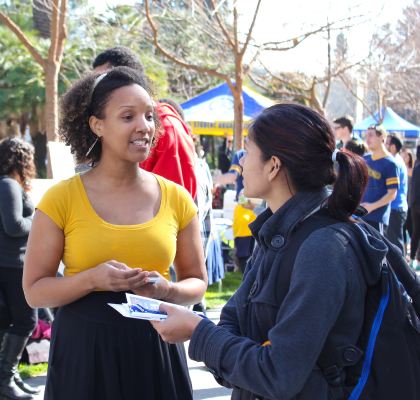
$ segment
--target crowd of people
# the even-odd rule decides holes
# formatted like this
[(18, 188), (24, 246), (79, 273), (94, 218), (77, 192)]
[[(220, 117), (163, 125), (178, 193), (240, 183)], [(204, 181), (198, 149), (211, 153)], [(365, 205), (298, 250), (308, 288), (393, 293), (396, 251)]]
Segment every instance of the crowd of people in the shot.
[[(355, 347), (363, 325), (366, 291), (381, 278), (379, 268), (366, 279), (363, 271), (369, 265), (380, 265), (388, 250), (384, 241), (370, 235), (356, 215), (361, 209), (364, 221), (385, 235), (404, 254), (407, 248), (406, 231), (411, 235), (410, 266), (416, 269), (416, 254), (420, 237), (420, 164), (414, 167), (413, 156), (396, 134), (388, 134), (380, 124), (368, 127), (365, 144), (353, 131), (353, 121), (347, 116), (335, 120), (333, 125), (313, 109), (294, 103), (277, 104), (262, 111), (251, 124), (243, 149), (232, 155), (232, 138), (228, 136), (221, 151), (224, 174), (213, 179), (204, 161), (197, 156), (192, 135), (177, 104), (170, 99), (155, 99), (152, 84), (136, 54), (121, 45), (104, 50), (93, 62), (93, 70), (72, 84), (60, 100), (59, 134), (81, 163), (90, 166), (88, 170), (49, 188), (35, 210), (29, 196), (34, 170), (32, 146), (20, 138), (5, 139), (0, 146), (0, 288), (5, 304), (0, 314), (0, 394), (9, 399), (29, 399), (37, 392), (21, 381), (16, 369), (24, 347), (37, 322), (36, 308), (59, 308), (53, 323), (45, 400), (124, 400), (140, 398), (146, 400), (191, 400), (193, 396), (183, 341), (190, 340), (189, 358), (204, 362), (220, 384), (233, 389), (232, 399), (269, 399), (330, 399), (330, 387), (316, 362), (328, 337), (329, 345), (339, 349), (349, 344)], [(128, 292), (202, 310), (202, 300), (207, 287), (206, 259), (209, 235), (212, 228), (211, 189), (220, 184), (236, 184), (236, 206), (233, 224), (236, 253), (243, 276), (242, 284), (223, 309), (219, 326), (185, 308), (161, 305), (168, 318), (161, 323), (123, 317), (107, 304), (124, 302)], [(330, 219), (341, 227), (326, 226), (307, 236), (298, 250), (287, 292), (280, 294), (278, 276), (289, 247), (304, 221)], [(56, 277), (61, 260), (65, 264), (64, 277)], [(240, 199), (263, 199), (259, 207)], [(342, 371), (350, 362), (339, 360), (336, 367)]]

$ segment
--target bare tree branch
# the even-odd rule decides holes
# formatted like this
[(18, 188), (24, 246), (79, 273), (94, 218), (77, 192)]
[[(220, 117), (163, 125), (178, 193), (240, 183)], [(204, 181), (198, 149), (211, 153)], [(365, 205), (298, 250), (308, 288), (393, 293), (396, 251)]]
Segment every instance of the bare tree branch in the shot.
[[(240, 53), (241, 58), (243, 58), (244, 55), (247, 50), (248, 45), (252, 37), (252, 32), (255, 25), (256, 20), (258, 15), (259, 9), (261, 2), (261, 0), (258, 0), (258, 3), (255, 11), (254, 14), (253, 20), (248, 32), (248, 34), (246, 38), (246, 40)], [(260, 50), (261, 48), (263, 46), (260, 46)]]
[[(320, 27), (314, 31), (308, 32), (298, 36), (295, 38), (282, 41), (278, 42), (267, 42), (263, 44), (268, 47), (266, 49), (272, 51), (286, 51), (296, 47), (298, 45), (303, 41), (309, 37), (313, 35), (324, 31), (329, 27), (330, 30), (341, 30), (348, 29), (355, 26), (365, 23), (367, 21), (361, 21), (363, 22), (351, 24), (334, 28), (334, 25), (338, 25), (340, 23), (347, 20), (348, 22), (349, 18), (345, 18), (328, 24)], [(278, 47), (279, 45), (291, 42), (293, 40), (293, 45), (285, 47)], [(362, 17), (365, 15), (358, 15), (352, 17), (353, 19)], [(271, 45), (276, 46), (276, 47), (269, 47)]]
[(58, 40), (58, 16), (59, 4), (59, 0), (52, 0), (52, 4), (51, 25), (51, 43), (49, 51), (49, 55), (48, 59), (50, 62), (54, 62), (56, 58), (56, 52)]
[(67, 4), (68, 0), (61, 0), (60, 15), (59, 21), (59, 25), (58, 30), (59, 28), (58, 42), (56, 52), (56, 56), (55, 58), (56, 60), (60, 65), (62, 60), (64, 51), (64, 43), (67, 36), (66, 19), (67, 8)]
[(240, 55), (239, 45), (238, 34), (238, 23), (237, 25), (238, 19), (238, 14), (236, 6), (236, 2), (235, 0), (234, 7), (234, 11), (233, 9), (234, 17), (234, 31), (233, 29), (234, 37), (234, 51), (235, 59), (237, 55), (238, 57), (237, 61), (242, 61)]
[(256, 61), (258, 61), (259, 58), (262, 52), (265, 48), (262, 44), (258, 50), (249, 64), (245, 67), (244, 72), (244, 81), (252, 69)]
[(157, 49), (166, 57), (170, 60), (186, 68), (192, 69), (198, 72), (207, 73), (217, 77), (224, 80), (234, 88), (230, 81), (229, 77), (227, 75), (220, 73), (215, 70), (210, 69), (187, 63), (177, 58), (172, 55), (161, 46), (158, 40), (158, 30), (153, 20), (150, 15), (149, 4), (148, 0), (145, 3), (146, 16), (149, 23), (152, 29), (153, 33), (153, 41)]
[(375, 118), (374, 114), (370, 108), (365, 101), (358, 96), (351, 87), (351, 85), (346, 78), (342, 75), (340, 77), (341, 80), (345, 85), (349, 91), (357, 100), (361, 102), (361, 103), (369, 113), (369, 114), (373, 116), (378, 123), (380, 122)]
[(214, 15), (220, 27), (230, 46), (233, 50), (235, 49), (235, 45), (233, 41), (222, 20), (221, 19), (219, 12), (216, 9), (216, 5), (214, 0), (209, 0), (212, 6), (214, 11)]
[(331, 31), (329, 26), (328, 26), (327, 30), (328, 38), (327, 36), (328, 44), (328, 58), (327, 75), (326, 79), (327, 85), (326, 93), (325, 94), (322, 105), (322, 107), (324, 110), (327, 104), (330, 92), (331, 86), (331, 35)]
[(35, 48), (26, 36), (21, 30), (10, 18), (0, 11), (0, 20), (15, 34), (31, 54), (37, 62), (45, 71), (46, 65), (46, 61), (41, 55)]

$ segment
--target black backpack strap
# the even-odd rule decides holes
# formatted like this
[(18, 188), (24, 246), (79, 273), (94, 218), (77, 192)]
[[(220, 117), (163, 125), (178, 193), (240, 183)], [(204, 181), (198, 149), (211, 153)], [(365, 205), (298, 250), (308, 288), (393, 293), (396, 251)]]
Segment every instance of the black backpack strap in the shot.
[[(308, 238), (310, 234), (320, 229), (342, 222), (335, 219), (330, 215), (326, 209), (322, 209), (308, 217), (296, 227), (290, 239), (288, 247), (283, 256), (277, 280), (279, 283), (279, 291), (277, 296), (278, 304), (281, 304), (289, 291), (291, 276), (293, 268), (298, 252), (304, 241)], [(328, 383), (334, 400), (344, 400), (344, 394), (342, 384), (341, 376), (335, 361), (335, 348), (330, 341), (328, 335), (325, 344), (317, 361), (317, 365), (321, 368)]]
[(344, 400), (344, 393), (341, 376), (340, 372), (336, 364), (335, 356), (335, 352), (336, 348), (333, 344), (330, 339), (330, 335), (327, 335), (327, 338), (322, 349), (317, 361), (317, 364), (323, 372), (324, 375), (330, 388), (331, 393), (334, 400)]
[(288, 242), (287, 248), (282, 256), (281, 265), (277, 278), (276, 302), (281, 305), (289, 291), (291, 277), (295, 261), (300, 248), (305, 240), (309, 237), (310, 234), (319, 229), (338, 223), (340, 221), (333, 219), (326, 209), (321, 209), (308, 217), (296, 226)]

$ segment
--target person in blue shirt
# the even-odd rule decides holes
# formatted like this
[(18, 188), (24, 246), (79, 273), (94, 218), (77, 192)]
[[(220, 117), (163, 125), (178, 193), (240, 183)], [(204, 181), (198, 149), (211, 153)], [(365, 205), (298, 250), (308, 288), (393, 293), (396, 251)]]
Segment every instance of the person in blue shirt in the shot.
[(401, 250), (403, 255), (405, 254), (404, 245), (404, 225), (407, 218), (408, 202), (407, 204), (408, 181), (408, 174), (406, 165), (404, 160), (400, 154), (403, 146), (402, 142), (396, 134), (391, 133), (387, 137), (385, 147), (393, 156), (399, 168), (399, 175), (400, 185), (395, 199), (391, 203), (391, 211), (388, 229), (386, 235), (387, 239)]
[(394, 158), (386, 149), (384, 143), (386, 132), (382, 125), (376, 124), (368, 127), (366, 134), (366, 143), (371, 152), (363, 156), (368, 166), (369, 178), (368, 186), (364, 194), (361, 205), (369, 212), (364, 218), (364, 220), (384, 235), (389, 224), (391, 207), (391, 203), (396, 197), (399, 186), (399, 170), (396, 162)]
[[(233, 223), (234, 238), (236, 251), (235, 255), (237, 259), (242, 273), (244, 273), (247, 262), (252, 254), (255, 244), (255, 240), (248, 226), (248, 224), (254, 221), (256, 217), (250, 209), (239, 204), (235, 209)], [(243, 149), (236, 152), (234, 156), (229, 170), (227, 173), (213, 179), (213, 184), (222, 184), (227, 185), (236, 182), (236, 198), (237, 202), (244, 187), (242, 173), (243, 169), (239, 162), (246, 152), (247, 150)]]

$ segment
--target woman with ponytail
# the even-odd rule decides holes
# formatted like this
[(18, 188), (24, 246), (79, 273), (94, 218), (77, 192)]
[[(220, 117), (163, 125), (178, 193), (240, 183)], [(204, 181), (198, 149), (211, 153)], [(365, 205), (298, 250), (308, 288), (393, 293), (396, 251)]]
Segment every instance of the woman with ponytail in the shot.
[[(223, 309), (219, 325), (168, 305), (160, 307), (170, 316), (163, 322), (151, 322), (165, 341), (175, 343), (190, 339), (189, 358), (204, 362), (220, 384), (233, 389), (232, 399), (251, 400), (259, 399), (330, 400), (330, 388), (324, 375), (316, 363), (326, 342), (336, 350), (335, 361), (339, 370), (358, 360), (363, 352), (355, 347), (363, 325), (365, 296), (368, 288), (380, 280), (380, 269), (366, 268), (371, 265), (379, 265), (387, 251), (385, 244), (364, 231), (353, 215), (357, 210), (368, 180), (368, 170), (362, 158), (354, 154), (338, 151), (335, 147), (335, 139), (328, 121), (313, 110), (298, 104), (277, 104), (263, 111), (251, 125), (245, 144), (247, 152), (242, 160), (245, 196), (263, 198), (269, 207), (249, 226), (258, 244), (247, 266), (242, 284)], [(306, 234), (307, 220), (316, 226), (316, 230)], [(284, 279), (284, 269), (291, 270), (288, 279)], [(343, 350), (350, 345), (353, 358)], [(290, 262), (292, 250), (296, 250), (294, 261)], [(337, 175), (334, 165), (336, 161), (339, 166)], [(333, 184), (332, 193), (326, 188)], [(325, 226), (326, 219), (333, 223)]]

